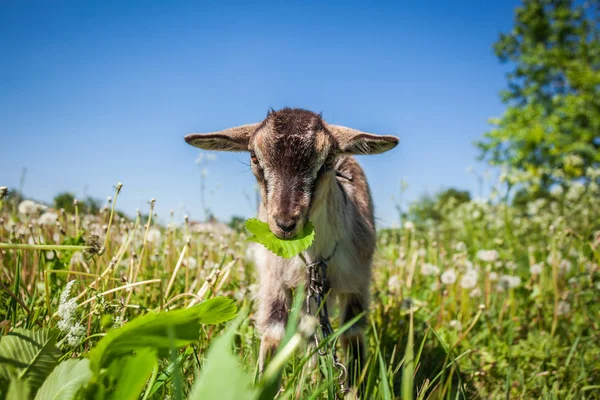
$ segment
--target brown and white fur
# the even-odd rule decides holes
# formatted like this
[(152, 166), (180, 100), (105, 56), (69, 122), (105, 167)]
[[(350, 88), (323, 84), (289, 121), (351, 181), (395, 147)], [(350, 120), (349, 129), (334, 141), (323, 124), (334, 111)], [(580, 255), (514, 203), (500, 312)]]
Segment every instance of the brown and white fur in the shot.
[[(318, 114), (306, 110), (285, 108), (278, 111), (270, 111), (264, 121), (211, 133), (186, 135), (185, 140), (192, 145), (206, 150), (249, 151), (251, 155), (251, 168), (259, 184), (262, 200), (259, 211), (259, 219), (268, 223), (273, 233), (282, 239), (291, 238), (310, 220), (315, 228), (315, 241), (305, 253), (309, 262), (334, 255), (328, 264), (328, 275), (332, 292), (340, 300), (341, 324), (368, 310), (372, 258), (375, 248), (375, 229), (372, 199), (365, 174), (351, 154), (379, 154), (397, 146), (398, 140), (395, 136), (379, 136), (340, 126), (327, 124)], [(260, 279), (257, 320), (262, 337), (260, 352), (260, 369), (282, 338), (291, 301), (291, 290), (306, 280), (306, 267), (298, 257), (288, 260), (278, 257), (261, 246), (257, 257)], [(350, 359), (346, 360), (350, 378), (355, 377), (365, 353), (362, 333), (365, 317), (342, 336), (342, 344)]]

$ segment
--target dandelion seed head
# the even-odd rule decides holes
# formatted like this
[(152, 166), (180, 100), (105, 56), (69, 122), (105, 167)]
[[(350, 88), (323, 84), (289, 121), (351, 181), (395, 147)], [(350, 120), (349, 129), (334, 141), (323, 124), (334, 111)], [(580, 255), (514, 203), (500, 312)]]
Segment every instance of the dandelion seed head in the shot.
[(459, 321), (455, 319), (454, 319), (449, 322), (450, 329), (451, 328), (455, 330), (460, 331), (462, 330), (462, 323)]
[(460, 284), (461, 288), (466, 289), (471, 289), (475, 287), (477, 283), (477, 277), (478, 279), (477, 271), (475, 270), (469, 270), (461, 277)]
[(443, 283), (447, 285), (451, 285), (455, 283), (457, 279), (456, 271), (453, 268), (445, 270), (442, 274), (440, 278), (442, 282)]
[(532, 276), (537, 276), (541, 274), (543, 270), (543, 262), (539, 262), (541, 263), (537, 263), (530, 266), (530, 272)]
[(147, 241), (154, 244), (159, 244), (161, 239), (161, 233), (159, 229), (155, 228), (151, 228), (148, 232), (147, 237)]
[(33, 214), (37, 212), (37, 207), (36, 203), (30, 200), (24, 200), (19, 203), (18, 209), (19, 213), (25, 216), (28, 216)]
[(498, 258), (499, 257), (499, 253), (495, 250), (479, 250), (476, 254), (477, 258), (482, 261), (485, 262), (491, 263), (495, 262)]
[(48, 226), (56, 224), (58, 220), (58, 216), (56, 213), (50, 212), (46, 212), (40, 216), (38, 221), (41, 225), (45, 225)]
[(436, 265), (428, 263), (424, 263), (421, 267), (420, 271), (422, 275), (427, 276), (435, 276), (439, 275), (440, 271), (440, 268)]

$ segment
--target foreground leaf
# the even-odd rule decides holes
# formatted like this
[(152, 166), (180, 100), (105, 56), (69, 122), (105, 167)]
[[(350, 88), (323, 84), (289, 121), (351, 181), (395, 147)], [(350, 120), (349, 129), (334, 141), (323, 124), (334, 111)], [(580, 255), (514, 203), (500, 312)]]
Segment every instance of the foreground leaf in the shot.
[(143, 349), (133, 356), (127, 357), (122, 361), (117, 361), (122, 364), (120, 369), (115, 392), (111, 397), (116, 400), (132, 400), (139, 399), (146, 382), (150, 376), (153, 368), (156, 364), (157, 355), (155, 349)]
[(207, 358), (193, 386), (190, 394), (188, 400), (218, 399), (223, 400), (237, 400), (252, 399), (256, 398), (256, 390), (252, 388), (252, 379), (241, 367), (238, 359), (231, 353), (231, 346), (236, 329), (241, 322), (242, 318), (238, 318), (235, 322), (230, 325), (227, 329), (219, 338), (215, 339), (208, 351)]
[(315, 235), (313, 224), (308, 220), (302, 230), (294, 238), (286, 240), (279, 238), (272, 233), (269, 227), (268, 223), (255, 219), (248, 219), (245, 225), (246, 229), (253, 235), (246, 240), (261, 244), (278, 256), (288, 259), (293, 257), (309, 247), (313, 242)]
[(89, 360), (85, 359), (78, 360), (70, 359), (59, 364), (46, 380), (40, 388), (34, 400), (69, 400), (73, 399), (82, 386), (88, 383), (92, 376), (89, 364)]
[(6, 397), (6, 400), (21, 400), (30, 398), (30, 389), (26, 380), (15, 378), (10, 381), (10, 383)]
[[(215, 324), (227, 321), (235, 317), (237, 309), (232, 299), (221, 297), (217, 297), (203, 302), (191, 308), (153, 314), (148, 314), (137, 318), (127, 323), (123, 327), (109, 332), (89, 354), (92, 369), (97, 375), (101, 368), (105, 368), (114, 360), (120, 357), (131, 354), (136, 350), (147, 348), (153, 348), (159, 350), (167, 350), (172, 347), (179, 348), (199, 339), (200, 324)], [(170, 340), (168, 329), (173, 329), (173, 338)]]
[(4, 378), (8, 380), (13, 379), (26, 380), (31, 393), (35, 393), (55, 367), (60, 356), (60, 352), (55, 346), (57, 334), (55, 330), (43, 329), (36, 331), (32, 331), (16, 328), (0, 340), (0, 377)]

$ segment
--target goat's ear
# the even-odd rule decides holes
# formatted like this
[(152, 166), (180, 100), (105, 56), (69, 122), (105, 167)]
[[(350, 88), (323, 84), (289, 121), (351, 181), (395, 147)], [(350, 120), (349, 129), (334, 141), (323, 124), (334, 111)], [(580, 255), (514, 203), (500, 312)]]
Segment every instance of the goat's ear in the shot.
[(399, 140), (397, 137), (388, 135), (377, 135), (364, 132), (343, 126), (335, 125), (327, 125), (327, 128), (334, 137), (338, 143), (339, 153), (346, 154), (379, 154), (392, 149), (398, 144)]
[(260, 123), (255, 123), (231, 128), (216, 132), (204, 133), (193, 133), (185, 136), (185, 141), (189, 144), (193, 146), (207, 150), (230, 151), (247, 151), (250, 137), (253, 132), (259, 127)]

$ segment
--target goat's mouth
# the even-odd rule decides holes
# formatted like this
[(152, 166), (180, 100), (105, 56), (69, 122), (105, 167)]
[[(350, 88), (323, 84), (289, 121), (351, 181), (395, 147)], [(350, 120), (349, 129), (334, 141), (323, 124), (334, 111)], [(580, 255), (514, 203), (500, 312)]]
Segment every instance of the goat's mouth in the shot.
[(281, 225), (274, 221), (274, 223), (270, 224), (271, 230), (276, 237), (283, 240), (291, 240), (295, 239), (304, 228), (306, 222), (302, 220), (297, 220), (292, 226), (288, 225)]

